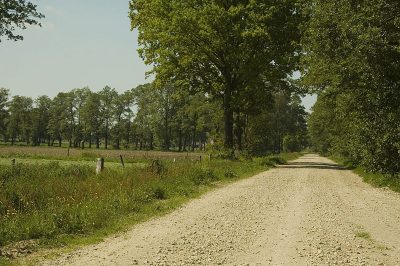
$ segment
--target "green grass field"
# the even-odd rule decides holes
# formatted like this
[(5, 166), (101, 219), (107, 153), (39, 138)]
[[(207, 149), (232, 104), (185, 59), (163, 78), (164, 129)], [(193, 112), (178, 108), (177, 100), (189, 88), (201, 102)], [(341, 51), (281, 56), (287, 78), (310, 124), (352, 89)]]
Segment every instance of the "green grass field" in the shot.
[[(151, 217), (170, 211), (192, 198), (196, 197), (208, 190), (221, 184), (250, 176), (291, 159), (297, 158), (300, 154), (287, 154), (280, 157), (274, 156), (245, 160), (203, 159), (199, 161), (185, 154), (155, 152), (153, 158), (167, 158), (155, 161), (146, 157), (128, 157), (126, 167), (122, 168), (116, 157), (111, 157), (121, 151), (103, 151), (106, 156), (106, 169), (99, 175), (95, 175), (95, 156), (85, 156), (79, 155), (67, 157), (63, 160), (57, 155), (60, 151), (41, 148), (42, 153), (38, 154), (37, 149), (30, 150), (35, 152), (30, 154), (24, 146), (21, 158), (15, 156), (15, 150), (7, 149), (8, 153), (1, 153), (0, 164), (0, 251), (14, 246), (21, 241), (34, 240), (35, 246), (59, 246), (92, 242)], [(16, 158), (16, 166), (11, 166), (11, 158)], [(174, 161), (170, 158), (179, 158)]]

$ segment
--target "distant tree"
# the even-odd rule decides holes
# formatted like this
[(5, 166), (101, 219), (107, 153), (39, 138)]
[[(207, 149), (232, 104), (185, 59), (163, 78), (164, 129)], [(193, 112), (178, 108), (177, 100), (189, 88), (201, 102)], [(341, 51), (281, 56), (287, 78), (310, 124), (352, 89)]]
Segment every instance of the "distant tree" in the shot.
[(114, 105), (113, 105), (118, 96), (118, 94), (116, 90), (108, 86), (107, 86), (97, 94), (100, 96), (102, 120), (103, 120), (103, 128), (105, 144), (105, 149), (107, 149), (109, 143), (110, 131), (113, 121)]
[(48, 127), (50, 119), (50, 111), (52, 104), (52, 100), (47, 96), (39, 96), (35, 101), (35, 107), (32, 113), (33, 131), (32, 135), (33, 145), (40, 145), (46, 140), (49, 146), (51, 141), (50, 136), (48, 133)]
[(30, 97), (20, 96), (14, 96), (10, 102), (9, 106), (9, 110), (10, 114), (8, 126), (8, 131), (11, 138), (11, 144), (14, 145), (17, 140), (22, 141), (26, 141), (27, 144), (30, 144), (31, 135), (32, 131), (32, 117), (33, 101)]
[(47, 128), (48, 134), (50, 135), (51, 139), (51, 146), (53, 146), (55, 141), (58, 140), (58, 144), (61, 148), (62, 142), (62, 126), (64, 118), (64, 114), (63, 103), (62, 99), (59, 98), (61, 97), (55, 97), (52, 101), (52, 103), (50, 109), (50, 113), (49, 122)]
[(248, 151), (256, 155), (263, 155), (269, 153), (278, 153), (284, 151), (300, 151), (307, 147), (307, 124), (306, 122), (307, 114), (303, 107), (299, 96), (282, 93), (274, 95), (271, 108), (267, 108), (259, 113), (248, 116), (247, 121), (247, 129), (245, 146), (247, 147)]
[(101, 129), (103, 122), (101, 111), (101, 98), (98, 93), (90, 92), (86, 100), (82, 106), (81, 111), (81, 121), (83, 129), (84, 135), (83, 139), (89, 142), (89, 148), (93, 147), (92, 146), (92, 139), (95, 138), (96, 148), (100, 148), (101, 133)]
[(0, 0), (0, 43), (2, 36), (6, 36), (8, 40), (15, 40), (13, 41), (23, 40), (23, 36), (16, 34), (15, 33), (16, 28), (25, 29), (27, 25), (41, 25), (38, 21), (38, 19), (44, 18), (44, 15), (40, 13), (36, 10), (37, 6), (28, 1), (22, 0)]
[(84, 88), (72, 90), (73, 98), (73, 105), (75, 117), (75, 124), (74, 137), (74, 147), (77, 147), (84, 144), (80, 143), (83, 141), (84, 135), (84, 129), (82, 121), (82, 109), (90, 93), (90, 89), (87, 87)]
[(148, 149), (153, 150), (155, 147), (155, 138), (157, 129), (162, 123), (162, 115), (159, 111), (159, 106), (161, 101), (160, 96), (157, 91), (152, 84), (144, 84), (146, 85), (141, 85), (134, 89), (134, 95), (135, 103), (137, 107), (137, 111), (136, 116), (134, 122), (136, 126), (136, 142), (139, 149)]
[(113, 128), (114, 147), (120, 150), (121, 140), (125, 135), (126, 145), (130, 145), (129, 144), (131, 132), (131, 126), (133, 115), (132, 105), (134, 100), (132, 91), (127, 91), (124, 93), (119, 95), (114, 99), (113, 103), (114, 109), (113, 107), (114, 112), (113, 113), (115, 124)]
[(7, 125), (9, 114), (7, 108), (9, 97), (9, 90), (5, 89), (6, 88), (1, 88), (0, 91), (0, 133), (3, 137), (4, 142), (7, 138)]

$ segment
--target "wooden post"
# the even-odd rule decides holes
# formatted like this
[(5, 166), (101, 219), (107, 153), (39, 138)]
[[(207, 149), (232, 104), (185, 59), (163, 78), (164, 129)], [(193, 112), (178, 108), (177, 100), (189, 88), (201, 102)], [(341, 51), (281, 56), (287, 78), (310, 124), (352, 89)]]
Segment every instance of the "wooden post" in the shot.
[(124, 156), (120, 155), (120, 159), (122, 167), (125, 168), (124, 159), (123, 161), (123, 157)]
[(202, 156), (200, 155), (199, 160), (201, 163), (202, 159)]
[(11, 162), (12, 166), (14, 167), (16, 164), (16, 159), (12, 159)]
[(68, 147), (67, 154), (68, 158), (70, 155), (70, 148)]
[(104, 169), (104, 158), (99, 158), (97, 159), (96, 170), (96, 174), (100, 174)]
[(213, 155), (209, 154), (209, 160), (211, 161), (212, 156)]

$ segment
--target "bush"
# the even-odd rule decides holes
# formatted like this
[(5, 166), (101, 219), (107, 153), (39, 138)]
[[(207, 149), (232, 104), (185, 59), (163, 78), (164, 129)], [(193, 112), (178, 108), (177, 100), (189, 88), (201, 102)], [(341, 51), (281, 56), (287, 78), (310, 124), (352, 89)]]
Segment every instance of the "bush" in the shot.
[(279, 156), (275, 156), (269, 155), (270, 156), (263, 157), (261, 158), (260, 163), (262, 166), (270, 166), (272, 167), (278, 164), (285, 164), (286, 162), (286, 160)]
[(197, 167), (193, 169), (190, 174), (192, 181), (197, 185), (203, 184), (207, 184), (218, 179), (218, 177), (214, 174), (212, 170), (208, 169), (206, 169), (199, 167)]
[(149, 170), (153, 173), (157, 175), (164, 175), (167, 171), (167, 167), (166, 169), (165, 163), (160, 160), (153, 160), (149, 168)]
[(226, 170), (224, 174), (225, 178), (237, 178), (238, 176), (235, 172), (231, 170)]

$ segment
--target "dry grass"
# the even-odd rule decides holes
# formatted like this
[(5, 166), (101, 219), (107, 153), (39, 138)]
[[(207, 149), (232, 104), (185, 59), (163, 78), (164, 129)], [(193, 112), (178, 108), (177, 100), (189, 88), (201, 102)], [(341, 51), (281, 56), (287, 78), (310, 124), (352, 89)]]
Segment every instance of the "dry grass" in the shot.
[(110, 160), (119, 160), (119, 156), (121, 155), (128, 160), (165, 159), (173, 160), (175, 158), (179, 160), (187, 158), (188, 159), (196, 160), (200, 158), (200, 156), (206, 156), (202, 153), (192, 152), (174, 152), (152, 151), (122, 150), (88, 149), (71, 148), (68, 152), (68, 148), (50, 147), (12, 146), (0, 146), (0, 157), (5, 158), (23, 158), (58, 159), (62, 160), (65, 159), (75, 160), (86, 159), (92, 159), (100, 157), (103, 157)]

